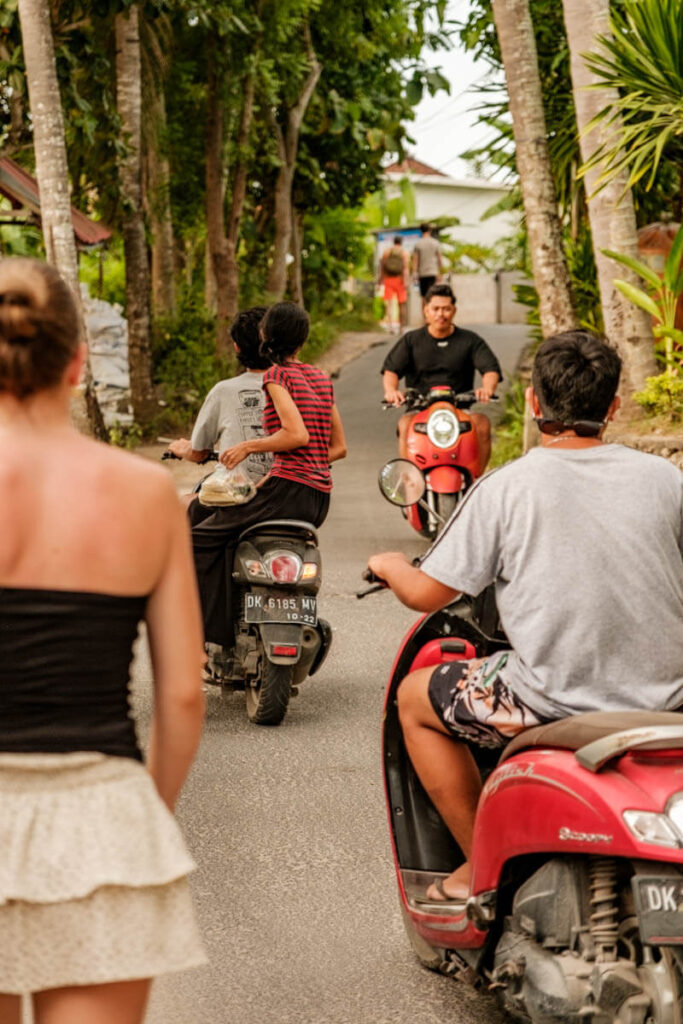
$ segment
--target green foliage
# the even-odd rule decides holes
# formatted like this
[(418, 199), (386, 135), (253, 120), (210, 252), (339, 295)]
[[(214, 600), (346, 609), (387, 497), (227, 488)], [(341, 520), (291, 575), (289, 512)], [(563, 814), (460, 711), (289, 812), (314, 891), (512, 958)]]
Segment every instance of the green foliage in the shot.
[(357, 211), (340, 208), (334, 208), (327, 211), (312, 214), (304, 218), (304, 243), (302, 257), (302, 268), (305, 285), (304, 292), (305, 305), (320, 312), (333, 312), (339, 304), (339, 289), (342, 282), (352, 275), (356, 267), (366, 265), (371, 248), (365, 227), (359, 219)]
[(628, 171), (628, 184), (633, 185), (642, 179), (648, 189), (653, 186), (663, 157), (673, 160), (680, 168), (683, 163), (683, 0), (622, 0), (611, 12), (611, 35), (600, 39), (600, 51), (589, 56), (588, 64), (607, 86), (618, 89), (619, 97), (615, 104), (606, 108), (598, 118), (614, 128), (608, 141), (591, 162), (605, 165), (601, 180), (605, 181), (624, 168)]
[(653, 377), (648, 377), (646, 381), (646, 388), (634, 395), (635, 400), (645, 409), (650, 416), (663, 417), (672, 425), (680, 425), (683, 421), (683, 376), (680, 372), (676, 375), (666, 373)]
[(108, 443), (129, 450), (136, 450), (143, 441), (143, 429), (138, 423), (124, 424), (117, 421), (108, 429), (107, 436)]
[(499, 424), (495, 426), (489, 468), (494, 468), (504, 464), (520, 456), (523, 450), (524, 413), (525, 403), (525, 388), (522, 380), (518, 377), (513, 378), (505, 395), (505, 412)]
[(509, 270), (524, 269), (524, 248), (518, 236), (501, 239), (491, 246), (460, 241), (441, 234), (439, 238), (442, 248), (442, 254), (450, 270), (456, 273), (464, 273), (479, 272), (494, 273), (499, 270)]
[(81, 280), (86, 283), (91, 296), (125, 308), (125, 266), (122, 241), (120, 237), (115, 239), (108, 248), (80, 253), (79, 264), (79, 272)]
[(678, 300), (683, 292), (683, 225), (678, 230), (666, 259), (662, 276), (643, 262), (609, 250), (604, 250), (605, 254), (641, 277), (645, 286), (643, 290), (623, 280), (615, 279), (615, 285), (628, 300), (649, 314), (655, 321), (653, 332), (657, 342), (656, 351), (664, 360), (667, 372), (672, 374), (678, 361), (674, 348), (683, 344), (683, 331), (676, 328), (676, 316)]
[(169, 429), (186, 428), (194, 418), (210, 388), (221, 379), (233, 376), (237, 369), (237, 361), (222, 360), (217, 357), (215, 347), (215, 318), (189, 296), (185, 300), (174, 318), (160, 319), (156, 322), (153, 337), (153, 353), (155, 382), (161, 386), (166, 410), (158, 427)]

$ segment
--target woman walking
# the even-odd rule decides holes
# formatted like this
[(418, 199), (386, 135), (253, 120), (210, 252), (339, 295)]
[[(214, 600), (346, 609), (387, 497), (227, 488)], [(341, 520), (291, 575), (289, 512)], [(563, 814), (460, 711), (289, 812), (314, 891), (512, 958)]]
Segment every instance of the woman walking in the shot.
[[(0, 486), (6, 498), (0, 506), (0, 1022), (20, 1024), (20, 993), (32, 993), (35, 1024), (140, 1024), (153, 975), (203, 963), (186, 877), (194, 867), (171, 812), (198, 745), (203, 713), (200, 619), (185, 516), (167, 474), (139, 459), (78, 435), (68, 420), (70, 391), (79, 381), (84, 355), (72, 293), (53, 268), (33, 260), (0, 260)], [(129, 668), (139, 621), (146, 623), (154, 676), (154, 712), (146, 768), (143, 764), (129, 707)]]

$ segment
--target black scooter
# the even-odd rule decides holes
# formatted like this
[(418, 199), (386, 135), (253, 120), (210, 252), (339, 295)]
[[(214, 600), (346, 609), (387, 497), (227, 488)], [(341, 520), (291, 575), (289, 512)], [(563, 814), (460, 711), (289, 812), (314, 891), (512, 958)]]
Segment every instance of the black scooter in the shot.
[[(332, 631), (328, 622), (318, 617), (317, 596), (322, 580), (322, 568), (316, 529), (311, 523), (297, 520), (280, 519), (264, 521), (247, 527), (239, 538), (226, 586), (232, 587), (234, 647), (229, 649), (207, 643), (209, 660), (205, 677), (207, 682), (231, 690), (244, 690), (248, 717), (252, 722), (262, 725), (278, 725), (284, 720), (291, 695), (296, 695), (300, 684), (319, 670), (331, 646)], [(176, 458), (169, 451), (161, 459)], [(215, 452), (204, 461), (217, 460)]]

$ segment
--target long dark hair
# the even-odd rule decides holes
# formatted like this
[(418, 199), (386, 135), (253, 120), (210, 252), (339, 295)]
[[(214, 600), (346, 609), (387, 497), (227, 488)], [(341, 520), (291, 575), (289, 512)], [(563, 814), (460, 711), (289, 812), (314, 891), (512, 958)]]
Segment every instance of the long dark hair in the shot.
[(272, 305), (261, 322), (262, 341), (260, 350), (263, 355), (274, 363), (282, 365), (306, 342), (309, 332), (310, 320), (306, 311), (300, 306), (292, 302), (282, 302)]

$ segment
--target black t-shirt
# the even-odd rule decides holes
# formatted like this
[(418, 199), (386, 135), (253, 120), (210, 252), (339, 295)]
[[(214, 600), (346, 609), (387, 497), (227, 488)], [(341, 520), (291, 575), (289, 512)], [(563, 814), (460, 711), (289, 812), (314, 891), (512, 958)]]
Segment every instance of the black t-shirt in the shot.
[(445, 338), (434, 338), (425, 327), (405, 333), (390, 351), (383, 363), (381, 372), (390, 371), (396, 373), (400, 379), (405, 377), (406, 385), (424, 393), (432, 386), (449, 385), (457, 392), (469, 391), (473, 386), (475, 369), (482, 374), (493, 371), (503, 380), (499, 361), (482, 337), (471, 331), (457, 327)]

